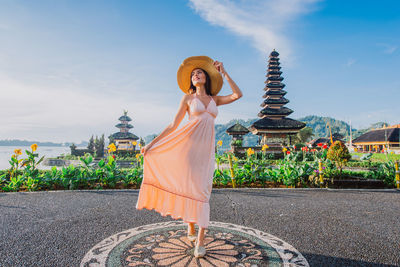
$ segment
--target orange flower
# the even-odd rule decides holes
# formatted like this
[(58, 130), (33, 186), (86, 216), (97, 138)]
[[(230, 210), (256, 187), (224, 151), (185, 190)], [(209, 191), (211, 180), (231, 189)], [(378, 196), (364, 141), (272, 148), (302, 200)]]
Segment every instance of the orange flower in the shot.
[(109, 153), (112, 152), (116, 151), (116, 147), (114, 143), (110, 143), (112, 144), (108, 145), (108, 151)]
[(34, 152), (37, 150), (37, 144), (33, 144), (29, 147), (31, 147), (33, 153)]
[(15, 149), (14, 152), (16, 155), (21, 155), (22, 153), (21, 149)]

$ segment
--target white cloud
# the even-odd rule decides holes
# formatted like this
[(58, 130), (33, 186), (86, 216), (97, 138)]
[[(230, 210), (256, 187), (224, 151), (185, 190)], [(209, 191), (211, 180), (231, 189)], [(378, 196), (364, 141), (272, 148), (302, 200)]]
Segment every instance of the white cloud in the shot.
[[(160, 92), (160, 98), (153, 99), (145, 91), (142, 95), (131, 96), (124, 94), (96, 93), (77, 88), (47, 86), (43, 85), (39, 86), (13, 79), (3, 73), (0, 73), (0, 90), (2, 103), (0, 107), (0, 139), (21, 139), (60, 142), (68, 141), (77, 142), (88, 139), (92, 134), (99, 135), (104, 133), (106, 137), (112, 133), (119, 130), (113, 126), (118, 123), (118, 119), (122, 114), (124, 109), (128, 109), (128, 115), (133, 119), (132, 123), (134, 127), (131, 132), (141, 137), (163, 130), (167, 125), (167, 121), (172, 121), (176, 111), (173, 107), (177, 105), (168, 105), (167, 97)], [(170, 96), (178, 101), (177, 96)]]
[(254, 0), (228, 1), (230, 0), (190, 0), (191, 6), (200, 16), (211, 24), (223, 27), (237, 35), (251, 40), (253, 46), (264, 55), (268, 53), (273, 49), (278, 50), (282, 55), (283, 60), (290, 58), (292, 50), (289, 38), (283, 34), (290, 22), (294, 21), (301, 15), (312, 11), (316, 8), (314, 4), (320, 0), (268, 0), (264, 1)]

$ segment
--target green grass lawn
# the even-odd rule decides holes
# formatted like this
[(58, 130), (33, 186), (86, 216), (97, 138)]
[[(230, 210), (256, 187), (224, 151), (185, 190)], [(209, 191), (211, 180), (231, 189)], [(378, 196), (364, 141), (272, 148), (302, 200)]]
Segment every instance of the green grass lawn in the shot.
[[(371, 161), (376, 162), (385, 162), (389, 160), (393, 160), (397, 161), (400, 160), (400, 154), (392, 154), (394, 155), (389, 154), (387, 155), (383, 153), (373, 153), (373, 155), (371, 159)], [(350, 153), (353, 155), (357, 155), (361, 158), (362, 156), (366, 154), (367, 153)]]

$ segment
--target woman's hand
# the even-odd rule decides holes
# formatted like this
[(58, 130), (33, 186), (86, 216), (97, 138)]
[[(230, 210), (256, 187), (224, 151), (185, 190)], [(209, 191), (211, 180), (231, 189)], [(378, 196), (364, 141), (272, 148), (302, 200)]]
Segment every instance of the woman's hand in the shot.
[(144, 156), (145, 156), (147, 151), (152, 147), (152, 144), (151, 143), (141, 148), (141, 152), (143, 155)]
[(218, 71), (223, 75), (225, 76), (227, 74), (224, 68), (223, 63), (218, 61), (214, 61), (214, 63), (213, 63), (217, 70)]

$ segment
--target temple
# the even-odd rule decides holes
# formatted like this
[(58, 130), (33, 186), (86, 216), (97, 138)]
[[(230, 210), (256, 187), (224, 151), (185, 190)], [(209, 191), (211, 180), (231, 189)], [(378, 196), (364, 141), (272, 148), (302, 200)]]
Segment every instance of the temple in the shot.
[(243, 150), (242, 141), (243, 143), (243, 136), (250, 132), (249, 131), (249, 130), (238, 122), (236, 122), (236, 123), (227, 129), (226, 132), (229, 136), (232, 136), (232, 140), (230, 145), (231, 147), (231, 151), (236, 154), (239, 153), (240, 150)]
[(120, 131), (113, 134), (109, 136), (110, 143), (114, 143), (117, 147), (117, 151), (135, 151), (135, 146), (131, 143), (139, 139), (135, 134), (129, 132), (129, 130), (134, 127), (129, 123), (132, 119), (128, 116), (127, 115), (127, 111), (124, 111), (124, 113), (119, 119), (120, 123), (114, 126), (120, 129)]
[(263, 96), (264, 100), (260, 106), (263, 108), (258, 114), (259, 119), (248, 128), (253, 134), (262, 136), (259, 146), (268, 145), (268, 153), (281, 153), (282, 147), (292, 144), (291, 136), (296, 134), (307, 125), (302, 122), (288, 118), (286, 117), (294, 111), (284, 106), (290, 101), (284, 97), (287, 92), (282, 89), (286, 86), (282, 82), (284, 78), (281, 75), (279, 59), (279, 54), (274, 48), (269, 57), (266, 85), (264, 89), (265, 93)]
[(352, 143), (356, 148), (358, 152), (385, 152), (390, 151), (398, 153), (400, 152), (400, 124), (385, 127), (377, 129), (373, 129), (354, 139)]

